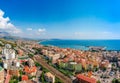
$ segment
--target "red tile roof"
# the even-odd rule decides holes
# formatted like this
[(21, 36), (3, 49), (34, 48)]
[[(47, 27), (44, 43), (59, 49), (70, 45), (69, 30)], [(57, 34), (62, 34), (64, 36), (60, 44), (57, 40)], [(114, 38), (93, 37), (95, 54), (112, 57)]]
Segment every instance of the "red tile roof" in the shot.
[(5, 83), (9, 83), (10, 79), (10, 75), (8, 73), (6, 77)]
[(37, 67), (35, 66), (28, 68), (30, 67), (26, 66), (25, 65), (24, 70), (27, 74), (28, 73), (36, 72), (37, 71)]
[(81, 74), (78, 74), (77, 76), (78, 80), (83, 80), (90, 83), (96, 83), (96, 79), (85, 76)]
[(22, 82), (24, 80), (28, 80), (28, 76), (26, 75), (22, 75)]

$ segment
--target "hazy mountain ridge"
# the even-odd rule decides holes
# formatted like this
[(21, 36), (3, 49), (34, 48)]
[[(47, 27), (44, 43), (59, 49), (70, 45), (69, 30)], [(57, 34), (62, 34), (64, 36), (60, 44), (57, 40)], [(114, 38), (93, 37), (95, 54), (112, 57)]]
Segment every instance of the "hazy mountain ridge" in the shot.
[(8, 40), (36, 40), (34, 41), (38, 40), (36, 41), (46, 40), (44, 39), (40, 39), (28, 38), (23, 38), (18, 36), (14, 36), (7, 32), (0, 31), (0, 38), (2, 38)]
[(6, 32), (4, 32), (0, 31), (0, 38), (2, 38), (8, 40), (12, 40), (23, 39), (21, 38), (16, 36), (12, 36), (10, 33)]
[(5, 32), (0, 32), (0, 38), (7, 36), (11, 36), (9, 33)]

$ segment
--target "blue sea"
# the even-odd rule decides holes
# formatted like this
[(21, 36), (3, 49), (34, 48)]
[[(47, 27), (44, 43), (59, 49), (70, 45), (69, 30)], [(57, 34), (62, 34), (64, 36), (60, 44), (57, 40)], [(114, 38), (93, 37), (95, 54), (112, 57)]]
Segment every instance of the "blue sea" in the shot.
[(40, 42), (40, 44), (45, 45), (50, 45), (59, 47), (64, 48), (81, 49), (79, 50), (88, 50), (88, 48), (89, 46), (106, 47), (106, 50), (119, 50), (120, 52), (120, 40), (48, 40)]

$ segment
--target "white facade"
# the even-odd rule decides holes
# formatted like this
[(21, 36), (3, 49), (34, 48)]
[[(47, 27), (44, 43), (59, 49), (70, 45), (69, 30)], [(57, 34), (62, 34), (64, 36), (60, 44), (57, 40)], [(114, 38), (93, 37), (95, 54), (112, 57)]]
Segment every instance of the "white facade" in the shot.
[(20, 67), (20, 62), (18, 60), (16, 63), (16, 67)]
[(15, 59), (15, 51), (13, 50), (11, 50), (10, 53), (9, 57), (10, 56), (9, 58), (11, 59)]
[(4, 48), (2, 51), (2, 53), (5, 57), (5, 59), (14, 59), (15, 57), (15, 50), (9, 49)]
[(8, 68), (8, 64), (6, 63), (4, 63), (3, 66), (6, 70)]

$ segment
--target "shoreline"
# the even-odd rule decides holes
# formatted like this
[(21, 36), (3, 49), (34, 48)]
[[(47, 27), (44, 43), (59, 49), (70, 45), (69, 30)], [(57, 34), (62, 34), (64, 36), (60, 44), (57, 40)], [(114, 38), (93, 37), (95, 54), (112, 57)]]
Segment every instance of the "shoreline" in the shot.
[[(61, 47), (53, 45), (44, 45), (40, 43), (37, 43), (44, 46), (52, 47), (50, 46), (55, 47), (62, 48), (67, 49), (67, 48), (76, 50), (89, 51), (91, 50), (86, 50), (74, 48), (66, 47)], [(100, 50), (103, 51), (115, 51), (120, 52), (120, 50)], [(92, 47), (90, 46), (83, 46), (86, 47)], [(93, 47), (97, 47), (99, 46), (95, 46)]]
[[(103, 45), (102, 46), (99, 46), (99, 45), (98, 46), (95, 46), (95, 45), (86, 45), (85, 47), (84, 45), (79, 45), (79, 44), (76, 44), (76, 45), (60, 45), (58, 44), (58, 45), (56, 44), (56, 45), (50, 44), (50, 43), (44, 43), (44, 42), (49, 42), (49, 41), (51, 42), (51, 41), (57, 41), (58, 42), (58, 40), (54, 40), (54, 39), (52, 40), (52, 39), (49, 39), (49, 40), (42, 40), (42, 41), (37, 42), (39, 44), (43, 45), (43, 46), (54, 46), (54, 47), (59, 47), (59, 48), (70, 48), (70, 49), (83, 50), (83, 51), (89, 51), (89, 47), (94, 47), (97, 48), (98, 47), (98, 48), (105, 48), (105, 51), (117, 51), (117, 52), (120, 52), (120, 49), (117, 50), (118, 49), (114, 50), (115, 48), (114, 49), (108, 48), (107, 46), (103, 46)], [(77, 40), (77, 41), (86, 41), (86, 40)], [(100, 41), (107, 41), (107, 40), (100, 40)], [(72, 40), (72, 41), (76, 41), (76, 40)], [(67, 40), (67, 41), (70, 41), (70, 40)], [(99, 41), (99, 40), (96, 40), (96, 41)], [(110, 40), (110, 41), (113, 41), (113, 40)], [(89, 40), (91, 42), (91, 40)], [(94, 41), (93, 39), (92, 41)], [(88, 40), (87, 40), (88, 43)], [(120, 40), (117, 40), (120, 41)], [(63, 40), (62, 41), (63, 42)], [(61, 40), (60, 41), (61, 41)], [(109, 41), (109, 40), (108, 40)]]

